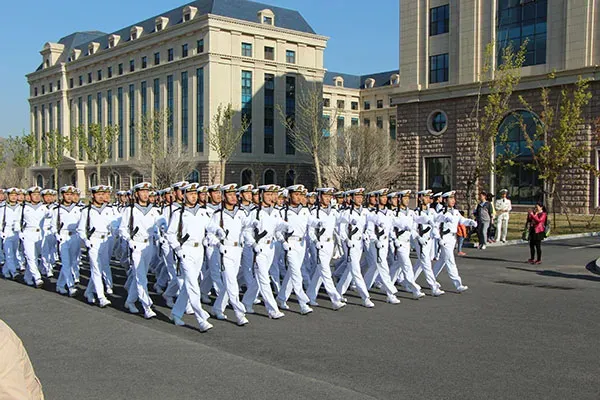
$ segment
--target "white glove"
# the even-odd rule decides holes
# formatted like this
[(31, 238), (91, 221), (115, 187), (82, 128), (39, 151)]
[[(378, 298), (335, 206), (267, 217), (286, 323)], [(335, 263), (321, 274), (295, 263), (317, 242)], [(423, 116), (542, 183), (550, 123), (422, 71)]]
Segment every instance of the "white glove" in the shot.
[(220, 242), (219, 241), (218, 247), (219, 251), (221, 254), (225, 254), (226, 252), (226, 246)]
[(284, 241), (282, 244), (283, 250), (287, 252), (288, 251), (289, 251), (291, 247), (289, 243)]
[(225, 239), (226, 237), (226, 232), (220, 227), (218, 227), (215, 233), (216, 236), (221, 240)]
[(136, 249), (136, 246), (134, 241), (132, 240), (128, 240), (128, 245), (130, 250), (133, 251)]
[(178, 259), (182, 259), (183, 257), (183, 252), (181, 248), (181, 247), (176, 248), (178, 249), (174, 249), (174, 252), (176, 256)]
[(319, 242), (316, 243), (316, 248), (320, 250), (324, 249), (324, 247), (325, 247), (323, 243)]
[(167, 241), (164, 237), (160, 237), (158, 241), (161, 246), (165, 245), (166, 243), (167, 245)]
[(427, 244), (427, 240), (420, 236), (419, 236), (417, 240), (418, 242), (421, 246), (425, 246)]
[(84, 239), (84, 246), (89, 249), (90, 248), (92, 247), (92, 244), (90, 240), (88, 239)]
[(378, 249), (382, 250), (381, 249), (385, 248), (386, 242), (381, 240), (376, 240), (375, 244), (377, 249)]
[(23, 241), (25, 240), (25, 236), (24, 233), (20, 232), (19, 234), (19, 238), (22, 242)]
[(351, 240), (350, 239), (346, 239), (345, 244), (346, 242), (346, 246), (350, 249), (350, 248), (354, 248), (356, 244)]
[(7, 236), (5, 232), (0, 232), (0, 239), (4, 240), (8, 237)]
[(62, 241), (62, 236), (61, 238), (60, 234), (56, 233), (58, 234), (53, 235), (55, 236), (55, 240), (59, 243), (63, 242)]
[(473, 220), (472, 223), (472, 225), (470, 225), (474, 228), (477, 228), (478, 224), (477, 222)]
[(394, 239), (394, 245), (397, 249), (398, 248), (402, 247), (402, 244), (400, 240), (398, 239)]
[(253, 246), (253, 251), (256, 253), (258, 253), (262, 252), (262, 249), (260, 244), (259, 243), (255, 243)]

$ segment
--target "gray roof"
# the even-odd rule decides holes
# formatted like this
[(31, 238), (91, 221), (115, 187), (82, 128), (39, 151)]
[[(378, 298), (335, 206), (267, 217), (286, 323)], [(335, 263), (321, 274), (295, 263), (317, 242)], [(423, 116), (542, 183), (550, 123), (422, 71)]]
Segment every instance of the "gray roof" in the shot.
[(344, 80), (344, 87), (348, 88), (361, 89), (365, 88), (365, 83), (367, 79), (372, 78), (375, 80), (374, 88), (388, 86), (390, 85), (390, 77), (394, 74), (398, 74), (399, 70), (391, 70), (393, 71), (388, 71), (362, 75), (354, 75), (329, 71), (326, 72), (324, 78), (324, 84), (326, 85), (335, 86), (334, 77), (341, 76)]
[(139, 22), (135, 23), (110, 34), (96, 31), (88, 32), (77, 32), (63, 38), (58, 42), (65, 45), (65, 54), (69, 54), (74, 49), (80, 49), (83, 55), (87, 53), (89, 43), (94, 41), (100, 43), (100, 49), (108, 49), (108, 39), (111, 34), (119, 35), (122, 42), (129, 41), (131, 27), (138, 26), (143, 27), (143, 34), (154, 32), (155, 28), (155, 21), (157, 17), (163, 16), (169, 18), (169, 26), (182, 22), (183, 14), (182, 9), (188, 5), (198, 8), (197, 15), (213, 14), (251, 22), (258, 22), (257, 13), (264, 9), (271, 9), (275, 15), (275, 26), (286, 29), (315, 34), (315, 32), (298, 11), (273, 6), (248, 0), (197, 0)]

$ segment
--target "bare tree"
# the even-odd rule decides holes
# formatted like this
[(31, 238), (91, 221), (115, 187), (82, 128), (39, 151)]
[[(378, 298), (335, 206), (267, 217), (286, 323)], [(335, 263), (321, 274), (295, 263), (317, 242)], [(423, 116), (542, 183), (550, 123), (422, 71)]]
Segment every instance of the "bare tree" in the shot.
[[(163, 144), (163, 128), (168, 125), (170, 111), (166, 109), (164, 110), (155, 110), (142, 116), (141, 121), (139, 126), (141, 147), (142, 152), (141, 163), (142, 168), (149, 171), (151, 178), (151, 183), (156, 186), (157, 184), (157, 163), (165, 163), (160, 161), (165, 159), (167, 152)], [(172, 152), (168, 156), (173, 156)]]
[(119, 130), (117, 126), (102, 126), (98, 124), (90, 124), (87, 126), (81, 126), (77, 128), (80, 147), (84, 150), (87, 155), (89, 161), (93, 162), (96, 167), (97, 181), (99, 184), (101, 181), (101, 166), (108, 161), (110, 154), (110, 150), (112, 147), (119, 134)]
[(45, 140), (42, 144), (42, 151), (45, 151), (47, 155), (47, 164), (54, 170), (54, 180), (53, 185), (58, 191), (59, 179), (59, 168), (63, 161), (65, 151), (70, 151), (71, 147), (70, 138), (63, 135), (56, 131), (52, 131), (45, 134)]
[(38, 142), (36, 138), (33, 134), (24, 134), (21, 136), (10, 136), (7, 141), (7, 149), (10, 154), (10, 158), (14, 171), (13, 186), (22, 184), (26, 177), (29, 168), (35, 163), (37, 155)]
[(329, 121), (323, 114), (323, 96), (322, 83), (311, 83), (308, 88), (299, 91), (296, 104), (296, 113), (293, 115), (287, 115), (286, 111), (279, 105), (276, 106), (279, 116), (283, 123), (293, 145), (296, 150), (311, 157), (314, 165), (317, 184), (319, 187), (323, 185), (322, 170), (323, 152), (324, 143), (328, 140), (328, 134), (335, 119), (335, 115), (329, 116)]
[(246, 118), (242, 117), (238, 128), (234, 124), (236, 112), (232, 107), (231, 102), (225, 106), (219, 105), (217, 112), (213, 117), (210, 125), (205, 128), (205, 131), (210, 148), (215, 152), (220, 162), (220, 183), (225, 179), (225, 169), (228, 162), (236, 150), (241, 140), (243, 135), (252, 124)]
[(359, 187), (365, 187), (370, 190), (391, 185), (400, 177), (401, 171), (396, 163), (398, 155), (398, 142), (390, 138), (384, 130), (371, 128), (366, 126), (356, 126), (337, 132), (336, 162), (323, 167), (323, 174), (328, 184), (341, 189), (347, 189)]
[(155, 160), (155, 182), (153, 185), (158, 188), (162, 188), (170, 186), (173, 183), (185, 179), (191, 172), (193, 168), (187, 158), (177, 153), (176, 149), (170, 147), (164, 152), (162, 157)]
[[(544, 202), (551, 213), (555, 210), (554, 202), (555, 196), (562, 205), (557, 188), (558, 180), (570, 169), (578, 168), (598, 175), (599, 171), (593, 164), (588, 161), (591, 148), (585, 141), (580, 140), (579, 135), (586, 129), (583, 111), (588, 104), (592, 96), (589, 90), (589, 82), (580, 77), (574, 85), (562, 86), (555, 100), (551, 99), (551, 91), (548, 87), (541, 90), (540, 101), (542, 109), (536, 128), (535, 133), (531, 133), (522, 125), (528, 149), (533, 156), (531, 167), (539, 173), (539, 177), (544, 180)], [(520, 96), (520, 101), (526, 109), (533, 111), (532, 107)], [(566, 215), (570, 226), (570, 222), (566, 208), (562, 207)], [(555, 77), (551, 73), (550, 78)]]
[(498, 130), (503, 119), (510, 110), (510, 102), (513, 93), (521, 79), (521, 68), (524, 64), (527, 43), (525, 41), (517, 52), (511, 46), (503, 47), (500, 56), (500, 64), (494, 69), (496, 57), (495, 46), (491, 43), (487, 45), (485, 53), (485, 60), (479, 79), (479, 86), (475, 106), (471, 115), (476, 124), (472, 139), (475, 144), (474, 165), (470, 170), (467, 181), (467, 196), (469, 204), (469, 210), (473, 209), (473, 205), (476, 189), (481, 183), (480, 179), (487, 175), (491, 177), (511, 162), (505, 157), (496, 157), (495, 146), (507, 140), (508, 130), (499, 133)]

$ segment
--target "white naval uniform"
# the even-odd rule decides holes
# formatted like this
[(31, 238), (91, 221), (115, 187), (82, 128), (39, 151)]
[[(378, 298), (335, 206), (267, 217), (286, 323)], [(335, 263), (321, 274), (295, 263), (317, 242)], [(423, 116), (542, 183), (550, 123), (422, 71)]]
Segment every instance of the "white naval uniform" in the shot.
[[(56, 263), (58, 254), (57, 253), (57, 241), (55, 236), (52, 232), (52, 228), (50, 224), (50, 215), (47, 215), (43, 223), (42, 236), (41, 264), (42, 274), (52, 278), (54, 272), (54, 267)], [(57, 206), (56, 202), (49, 204), (44, 204), (49, 212)]]
[(413, 265), (415, 282), (423, 271), (424, 271), (426, 280), (434, 295), (440, 291), (440, 284), (437, 282), (433, 273), (431, 261), (433, 257), (432, 251), (434, 242), (439, 234), (434, 219), (434, 214), (430, 214), (429, 209), (425, 210), (417, 209), (414, 216), (419, 238), (415, 241), (418, 261)]
[[(161, 223), (162, 217), (158, 208), (150, 204), (144, 207), (136, 203), (132, 206), (128, 207), (124, 210), (119, 231), (128, 243), (131, 254), (132, 263), (130, 271), (131, 277), (131, 284), (128, 288), (128, 295), (126, 303), (133, 305), (138, 299), (147, 314), (152, 304), (147, 287), (148, 279), (147, 275), (149, 266), (157, 253), (156, 245), (156, 241), (159, 235), (159, 227)], [(130, 217), (133, 213), (133, 220), (132, 233), (129, 228), (130, 222)]]
[(289, 236), (286, 243), (281, 244), (284, 252), (283, 257), (285, 257), (284, 264), (287, 264), (287, 270), (282, 284), (277, 297), (279, 301), (285, 303), (289, 298), (293, 290), (296, 295), (302, 311), (308, 311), (307, 304), (310, 300), (305, 292), (303, 288), (303, 281), (301, 268), (305, 258), (307, 250), (306, 245), (306, 234), (311, 214), (307, 207), (300, 206), (294, 207), (285, 206), (280, 212), (281, 217), (288, 223)]
[(366, 236), (370, 239), (371, 243), (367, 254), (369, 267), (365, 275), (365, 283), (367, 288), (371, 288), (378, 276), (383, 289), (388, 297), (388, 299), (393, 298), (398, 291), (391, 280), (389, 266), (387, 260), (389, 249), (389, 242), (393, 228), (393, 215), (391, 211), (387, 209), (380, 209), (371, 213), (367, 220)]
[(58, 291), (62, 289), (72, 289), (75, 285), (73, 271), (77, 262), (77, 256), (82, 243), (77, 233), (77, 227), (81, 217), (81, 209), (74, 204), (67, 206), (61, 204), (54, 207), (51, 211), (51, 217), (50, 221), (51, 227), (51, 233), (55, 238), (59, 245), (59, 253), (61, 264), (61, 268), (56, 286)]
[(370, 214), (368, 210), (362, 206), (345, 209), (341, 214), (339, 230), (342, 238), (345, 242), (345, 247), (347, 250), (345, 257), (346, 266), (336, 287), (339, 293), (343, 296), (353, 280), (355, 284), (356, 289), (363, 300), (370, 298), (361, 269), (361, 261), (364, 247), (363, 242), (367, 225), (367, 220)]
[[(179, 266), (182, 285), (171, 314), (181, 319), (189, 303), (198, 322), (201, 326), (210, 316), (201, 306), (201, 294), (199, 284), (199, 277), (204, 257), (204, 248), (203, 243), (206, 233), (206, 228), (210, 220), (206, 209), (198, 205), (192, 207), (185, 207), (173, 212), (166, 235), (166, 239), (176, 255), (180, 259)], [(188, 236), (184, 243), (178, 241)], [(177, 261), (174, 266), (177, 267)]]
[(2, 269), (2, 272), (5, 278), (13, 278), (17, 275), (17, 271), (19, 268), (19, 263), (17, 255), (19, 251), (19, 223), (22, 207), (18, 202), (13, 205), (6, 203), (0, 209), (0, 223), (1, 235), (3, 239), (3, 247), (5, 258), (5, 263)]
[(391, 241), (392, 245), (391, 249), (392, 253), (388, 258), (390, 261), (390, 270), (392, 283), (400, 280), (404, 287), (415, 295), (421, 294), (421, 287), (416, 283), (414, 273), (413, 266), (410, 259), (411, 239), (416, 240), (418, 235), (415, 224), (415, 214), (413, 210), (400, 208), (394, 212), (394, 227), (393, 236)]
[[(317, 253), (316, 267), (306, 294), (314, 305), (317, 299), (319, 288), (323, 285), (332, 303), (333, 308), (337, 309), (344, 304), (341, 297), (334, 284), (330, 265), (334, 250), (334, 235), (337, 228), (339, 215), (338, 211), (331, 207), (325, 208), (317, 207), (311, 211), (311, 217), (309, 222), (308, 233), (315, 247)], [(317, 230), (324, 230), (321, 236), (317, 237)]]
[(106, 260), (105, 254), (109, 252), (109, 237), (111, 233), (111, 224), (113, 216), (113, 212), (109, 205), (104, 204), (100, 208), (91, 204), (82, 209), (77, 229), (78, 234), (88, 250), (88, 258), (90, 269), (90, 278), (84, 295), (89, 299), (95, 293), (102, 304), (106, 299), (102, 278), (103, 264)]
[(24, 278), (25, 282), (29, 285), (33, 285), (41, 283), (40, 267), (38, 260), (41, 256), (42, 244), (42, 231), (47, 218), (49, 217), (48, 208), (42, 203), (35, 204), (27, 203), (23, 203), (21, 210), (21, 214), (20, 221), (14, 221), (20, 225), (21, 231), (20, 238), (22, 242), (26, 263), (26, 270)]
[(494, 239), (497, 241), (506, 241), (507, 236), (507, 232), (509, 220), (509, 214), (512, 209), (512, 205), (511, 200), (501, 198), (495, 201), (495, 209), (497, 216), (496, 238)]
[[(279, 231), (284, 229), (286, 225), (283, 221), (278, 211), (271, 207), (257, 207), (250, 214), (248, 218), (253, 228), (245, 230), (245, 241), (252, 244), (256, 259), (253, 266), (255, 280), (249, 283), (242, 301), (248, 313), (253, 311), (252, 307), (256, 299), (259, 292), (263, 298), (267, 311), (271, 317), (276, 317), (280, 312), (271, 289), (269, 273), (274, 257), (274, 235)], [(255, 232), (262, 233), (266, 233), (263, 237), (256, 241)]]
[[(244, 284), (248, 287), (249, 283), (254, 280), (253, 271), (253, 261), (254, 255), (252, 245), (244, 240), (241, 261), (241, 274), (240, 274), (243, 279)], [(246, 205), (240, 205), (240, 209), (244, 212), (247, 218), (255, 207), (256, 206), (252, 204)]]
[[(219, 251), (213, 246), (207, 246), (205, 252), (204, 265), (202, 271), (202, 279), (200, 287), (201, 293), (207, 296), (213, 287), (217, 296), (219, 294), (223, 286), (221, 278), (219, 263)], [(215, 205), (210, 203), (206, 204), (206, 211), (209, 217), (212, 217), (213, 213), (217, 212), (221, 208), (220, 204)]]
[(245, 317), (246, 310), (239, 298), (239, 288), (237, 279), (240, 267), (245, 229), (249, 229), (249, 221), (244, 211), (239, 209), (236, 205), (231, 211), (221, 209), (213, 213), (207, 229), (210, 243), (217, 243), (219, 254), (216, 258), (221, 274), (222, 287), (213, 306), (213, 312), (219, 319), (223, 319), (225, 309), (228, 304), (232, 306), (239, 324)]
[(462, 286), (462, 281), (459, 275), (454, 255), (454, 250), (456, 243), (456, 236), (458, 224), (462, 224), (466, 226), (477, 226), (474, 220), (464, 218), (460, 215), (459, 211), (452, 208), (448, 208), (440, 213), (436, 222), (441, 223), (440, 232), (441, 236), (440, 243), (440, 258), (433, 267), (433, 271), (436, 277), (437, 277), (445, 265), (448, 275), (457, 289)]
[[(166, 280), (163, 275), (158, 283), (158, 285), (165, 288), (163, 297), (172, 299), (178, 295), (183, 284), (183, 278), (181, 274), (178, 277), (176, 270), (176, 265), (175, 256), (172, 249), (167, 240), (162, 239), (161, 244), (163, 261), (165, 265), (167, 275)], [(167, 225), (167, 230), (173, 217), (177, 218), (181, 211), (181, 203), (173, 203), (164, 207), (162, 211), (163, 218)], [(203, 252), (203, 259), (204, 257), (204, 250)]]

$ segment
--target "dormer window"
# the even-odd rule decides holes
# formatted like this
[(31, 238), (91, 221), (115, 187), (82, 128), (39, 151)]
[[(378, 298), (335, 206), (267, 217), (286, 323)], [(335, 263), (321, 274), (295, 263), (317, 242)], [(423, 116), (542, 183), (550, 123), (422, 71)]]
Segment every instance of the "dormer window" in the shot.
[(88, 45), (88, 55), (91, 55), (96, 53), (96, 52), (99, 48), (100, 44), (97, 42), (93, 42)]
[(130, 33), (130, 40), (133, 40), (131, 41), (138, 39), (141, 35), (143, 31), (143, 28), (139, 26), (135, 26), (131, 28)]
[(183, 21), (186, 22), (191, 20), (195, 17), (197, 12), (197, 8), (192, 6), (185, 6), (183, 10)]
[(50, 63), (48, 59), (46, 59), (44, 65), (45, 63), (45, 68), (48, 68), (50, 65)]
[(337, 76), (335, 77), (334, 78), (334, 85), (337, 87), (344, 87), (344, 80), (341, 76)]
[(168, 22), (169, 19), (165, 17), (157, 17), (155, 21), (155, 31), (157, 32), (161, 31), (167, 26)]
[(375, 84), (375, 80), (372, 78), (368, 78), (365, 82), (365, 88), (371, 89), (369, 88), (374, 88)]
[(393, 85), (399, 85), (400, 83), (400, 75), (398, 74), (393, 74), (390, 78), (390, 84)]
[(74, 61), (78, 59), (81, 53), (81, 50), (79, 49), (74, 49), (71, 54), (71, 60)]
[(111, 48), (113, 48), (117, 46), (120, 40), (120, 36), (114, 34), (109, 36), (109, 43), (108, 47)]
[(275, 23), (275, 16), (273, 12), (269, 9), (265, 9), (258, 12), (258, 17), (259, 23), (266, 25), (271, 25), (272, 27)]

